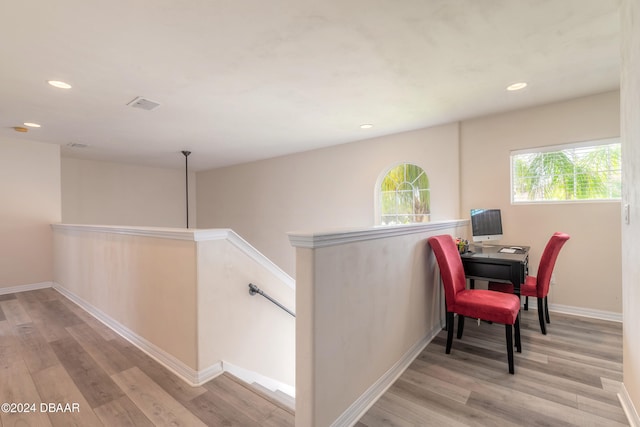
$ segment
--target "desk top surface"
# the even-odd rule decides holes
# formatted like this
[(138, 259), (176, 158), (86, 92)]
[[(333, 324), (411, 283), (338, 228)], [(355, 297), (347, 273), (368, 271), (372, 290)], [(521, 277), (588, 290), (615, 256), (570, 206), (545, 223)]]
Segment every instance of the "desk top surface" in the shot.
[[(530, 247), (529, 246), (515, 245), (472, 245), (469, 252), (460, 255), (464, 258), (490, 258), (523, 262), (527, 258)], [(503, 249), (512, 250), (516, 249), (514, 253), (502, 252)]]

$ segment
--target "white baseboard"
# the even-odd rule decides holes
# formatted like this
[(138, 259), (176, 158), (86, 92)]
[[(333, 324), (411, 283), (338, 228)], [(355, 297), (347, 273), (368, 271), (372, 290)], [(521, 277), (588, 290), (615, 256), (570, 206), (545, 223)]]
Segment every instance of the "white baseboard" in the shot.
[(295, 398), (295, 388), (262, 375), (233, 365), (224, 361), (220, 361), (202, 370), (195, 370), (149, 341), (135, 333), (83, 299), (72, 293), (57, 283), (53, 283), (53, 288), (86, 311), (102, 323), (117, 333), (179, 377), (188, 384), (192, 386), (200, 386), (226, 371), (249, 383), (255, 382), (266, 388), (273, 390), (277, 389)]
[[(618, 313), (600, 310), (590, 309), (579, 307), (555, 304), (549, 304), (549, 311), (554, 312), (597, 319), (619, 322), (623, 322), (622, 313)], [(529, 310), (537, 311), (537, 302), (535, 297), (529, 297)]]
[(223, 370), (232, 374), (249, 384), (256, 383), (272, 391), (278, 390), (290, 396), (290, 397), (295, 398), (295, 387), (289, 385), (269, 378), (257, 373), (234, 365), (228, 362), (224, 361), (222, 362)]
[(623, 383), (618, 396), (619, 400), (631, 427), (640, 427), (640, 417), (628, 393)]
[(39, 283), (30, 284), (8, 287), (0, 288), (0, 295), (10, 294), (13, 293), (30, 291), (48, 288), (53, 287), (53, 282), (41, 282)]
[[(149, 341), (135, 333), (100, 310), (85, 300), (79, 297), (57, 283), (53, 284), (54, 289), (82, 308), (98, 320), (130, 342), (155, 360), (180, 377), (190, 385), (195, 386), (200, 384), (205, 381), (200, 372), (195, 370)], [(214, 365), (212, 373), (214, 377), (216, 371), (222, 372), (220, 362), (220, 369), (216, 370)]]
[(333, 427), (353, 426), (366, 412), (386, 391), (403, 373), (415, 359), (442, 329), (439, 324), (424, 337), (410, 348), (394, 365), (373, 384), (344, 412), (330, 425)]

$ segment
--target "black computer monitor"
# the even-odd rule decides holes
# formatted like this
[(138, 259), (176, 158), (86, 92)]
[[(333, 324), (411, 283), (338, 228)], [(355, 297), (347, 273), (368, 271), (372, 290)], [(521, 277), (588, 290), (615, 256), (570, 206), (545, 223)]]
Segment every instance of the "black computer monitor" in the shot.
[(500, 209), (471, 209), (471, 215), (472, 237), (474, 242), (494, 241), (501, 240), (503, 236), (501, 213)]

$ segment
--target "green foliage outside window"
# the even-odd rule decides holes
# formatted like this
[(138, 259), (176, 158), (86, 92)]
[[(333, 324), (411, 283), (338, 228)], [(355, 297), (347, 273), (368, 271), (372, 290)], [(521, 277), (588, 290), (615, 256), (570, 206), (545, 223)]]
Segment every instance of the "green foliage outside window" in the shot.
[(512, 199), (513, 203), (522, 202), (561, 201), (612, 200), (621, 199), (621, 147), (620, 142), (601, 145), (574, 147), (552, 151), (517, 154), (512, 155)]
[(381, 223), (386, 225), (395, 224), (404, 224), (429, 221), (430, 211), (429, 179), (423, 169), (416, 165), (405, 163), (392, 168), (385, 176), (381, 183), (380, 189)]

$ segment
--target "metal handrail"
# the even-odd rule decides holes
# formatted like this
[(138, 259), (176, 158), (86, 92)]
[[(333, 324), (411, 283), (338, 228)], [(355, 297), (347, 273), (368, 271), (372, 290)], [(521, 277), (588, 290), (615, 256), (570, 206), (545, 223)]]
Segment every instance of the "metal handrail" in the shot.
[(253, 295), (258, 294), (264, 297), (285, 311), (295, 318), (296, 317), (295, 313), (291, 311), (284, 306), (276, 300), (271, 297), (265, 293), (255, 285), (251, 283), (247, 286), (249, 286), (249, 294), (253, 296)]

